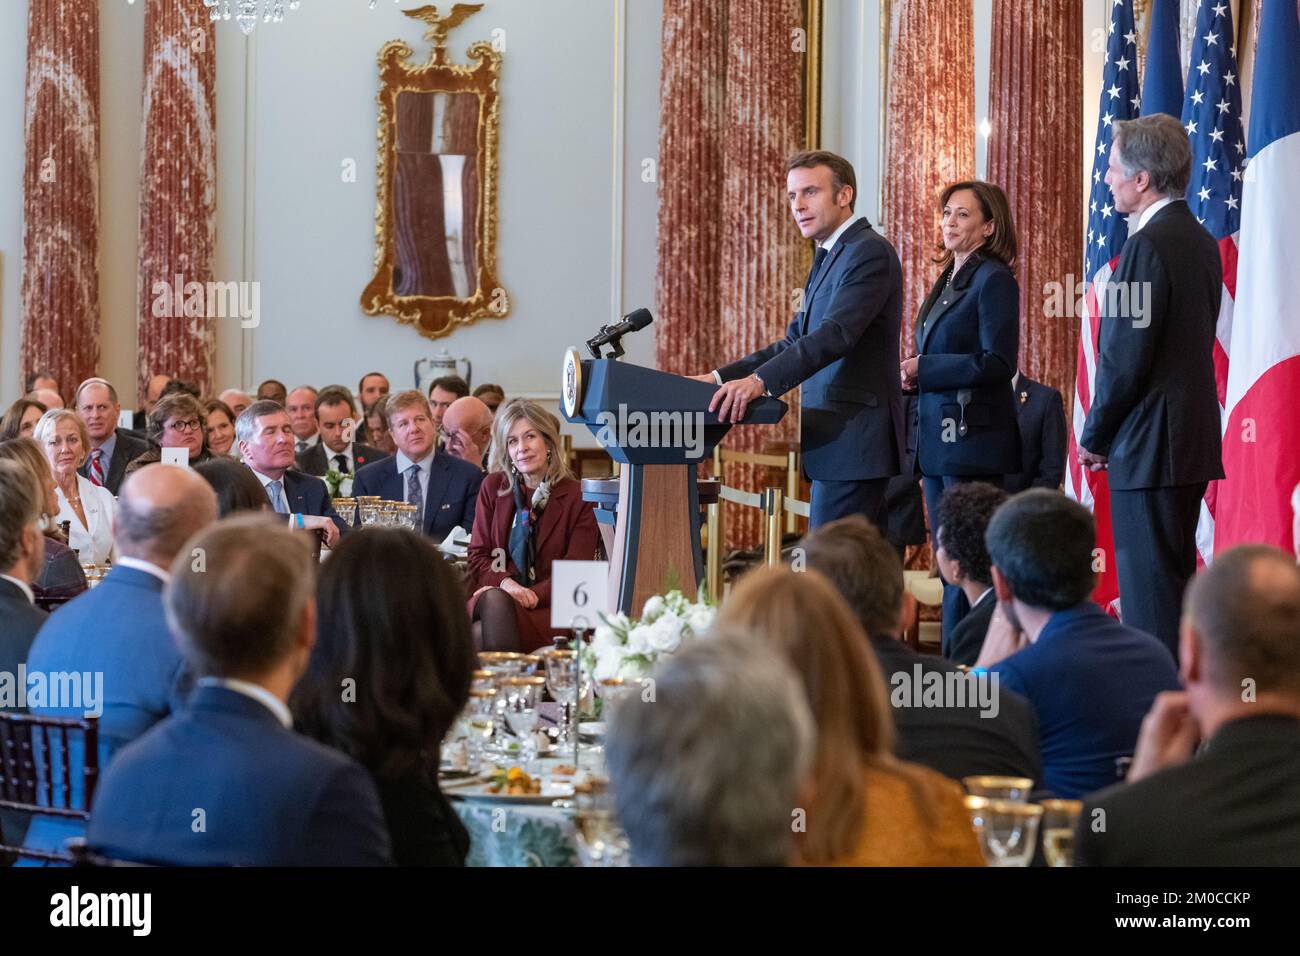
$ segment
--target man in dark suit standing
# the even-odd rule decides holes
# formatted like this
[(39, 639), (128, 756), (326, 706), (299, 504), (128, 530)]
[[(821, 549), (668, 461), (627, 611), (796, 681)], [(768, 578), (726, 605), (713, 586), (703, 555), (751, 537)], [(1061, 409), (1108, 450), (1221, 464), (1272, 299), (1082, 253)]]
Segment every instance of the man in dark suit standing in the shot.
[(116, 390), (112, 384), (101, 378), (91, 378), (80, 384), (74, 398), (74, 408), (85, 424), (90, 440), (90, 448), (85, 462), (78, 471), (94, 484), (107, 488), (113, 495), (117, 495), (128, 463), (149, 450), (148, 442), (117, 426), (121, 408)]
[(1069, 800), (1092, 792), (1119, 780), (1136, 746), (1141, 722), (1159, 692), (1179, 689), (1173, 656), (1152, 636), (1117, 622), (1090, 599), (1097, 578), (1092, 565), (1096, 531), (1090, 511), (1056, 491), (1032, 489), (1012, 497), (995, 512), (985, 535), (998, 604), (975, 669), (999, 677), (1002, 688), (1026, 695), (1037, 712), (1044, 774), (1039, 786)]
[[(384, 453), (354, 440), (358, 425), (356, 408), (350, 392), (339, 386), (331, 386), (321, 390), (317, 397), (314, 410), (319, 430), (319, 441), (297, 456), (297, 469), (309, 475), (324, 477), (331, 469), (348, 479), (354, 477), (357, 469), (387, 457)], [(340, 482), (340, 488), (344, 488), (344, 482)]]
[(896, 732), (895, 755), (900, 759), (921, 763), (956, 780), (968, 775), (989, 774), (1042, 779), (1034, 711), (1024, 696), (986, 685), (995, 705), (980, 707), (975, 692), (963, 700), (944, 700), (937, 706), (912, 706), (912, 695), (893, 692), (904, 683), (951, 682), (957, 675), (957, 665), (936, 656), (917, 654), (896, 637), (902, 629), (901, 618), (912, 609), (904, 588), (902, 567), (891, 544), (861, 516), (853, 516), (824, 525), (806, 536), (802, 543), (809, 566), (825, 575), (843, 596), (868, 635), (890, 693)]
[(722, 420), (741, 421), (750, 402), (764, 394), (778, 396), (801, 385), (801, 450), (804, 473), (812, 480), (811, 528), (850, 514), (860, 514), (879, 524), (889, 477), (900, 474), (904, 443), (901, 384), (897, 371), (902, 303), (901, 267), (893, 247), (861, 216), (855, 216), (856, 180), (852, 165), (831, 152), (816, 151), (797, 154), (787, 165), (787, 190), (791, 211), (802, 235), (818, 246), (801, 305), (783, 339), (696, 380), (720, 384), (709, 408)]
[(324, 532), (324, 545), (332, 549), (349, 527), (335, 511), (326, 485), (321, 479), (294, 470), (295, 438), (290, 417), (283, 407), (274, 402), (260, 399), (248, 407), (236, 421), (236, 434), (242, 459), (264, 486), (273, 510), (289, 518), (300, 528), (315, 529)]
[(484, 473), (475, 465), (454, 457), (436, 445), (437, 433), (428, 399), (420, 391), (408, 390), (388, 397), (386, 408), (391, 434), (398, 450), (394, 456), (362, 468), (357, 472), (353, 485), (353, 495), (378, 495), (389, 500), (404, 501), (418, 505), (419, 528), (439, 542), (457, 526), (468, 532), (472, 528), (477, 497)]
[(315, 638), (316, 610), (312, 556), (302, 537), (260, 515), (221, 521), (193, 541), (207, 558), (200, 568), (185, 554), (173, 564), (165, 598), (168, 615), (197, 684), (186, 707), (122, 750), (108, 768), (97, 791), (87, 834), (90, 847), (112, 858), (169, 865), (321, 866), (338, 865), (384, 865), (390, 861), (389, 840), (374, 782), (354, 760), (294, 732), (287, 699), (306, 667)]
[(1207, 482), (1224, 477), (1221, 458), (1221, 423), (1212, 356), (1222, 291), (1221, 262), (1216, 241), (1197, 221), (1183, 198), (1190, 175), (1191, 154), (1186, 132), (1178, 120), (1160, 113), (1134, 120), (1117, 122), (1106, 180), (1112, 191), (1117, 212), (1130, 215), (1130, 231), (1101, 304), (1100, 341), (1093, 401), (1079, 442), (1078, 457), (1083, 468), (1107, 469), (1122, 617), (1127, 624), (1157, 636), (1176, 656), (1181, 598), (1196, 564), (1195, 531)]
[(1021, 441), (1022, 468), (1019, 473), (1005, 475), (1003, 486), (1007, 492), (1014, 494), (1032, 487), (1059, 489), (1064, 479), (1067, 451), (1067, 432), (1064, 405), (1060, 391), (1029, 378), (1019, 371), (1011, 382)]
[(1088, 799), (1077, 830), (1076, 862), (1082, 865), (1137, 866), (1294, 866), (1300, 862), (1300, 572), (1291, 556), (1267, 546), (1241, 546), (1222, 553), (1189, 585), (1181, 634), (1181, 671), (1186, 691), (1161, 694), (1145, 721), (1128, 781)]

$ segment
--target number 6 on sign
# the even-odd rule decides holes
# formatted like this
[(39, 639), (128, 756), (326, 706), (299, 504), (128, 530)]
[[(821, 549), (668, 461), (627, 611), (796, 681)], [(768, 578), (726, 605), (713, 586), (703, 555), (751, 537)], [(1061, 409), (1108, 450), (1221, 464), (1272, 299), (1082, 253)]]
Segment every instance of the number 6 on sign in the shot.
[(551, 627), (567, 629), (577, 627), (592, 629), (600, 623), (599, 614), (608, 608), (608, 585), (609, 563), (601, 561), (557, 561), (552, 564), (551, 615)]

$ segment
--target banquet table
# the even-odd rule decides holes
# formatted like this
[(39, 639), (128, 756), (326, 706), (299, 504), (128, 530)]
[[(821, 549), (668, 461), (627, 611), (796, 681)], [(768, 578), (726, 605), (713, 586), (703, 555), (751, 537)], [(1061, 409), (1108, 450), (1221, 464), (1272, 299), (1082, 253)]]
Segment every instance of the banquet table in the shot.
[(506, 806), (498, 803), (456, 800), (451, 803), (470, 835), (470, 849), (465, 865), (476, 867), (570, 867), (582, 865), (572, 812), (543, 805)]

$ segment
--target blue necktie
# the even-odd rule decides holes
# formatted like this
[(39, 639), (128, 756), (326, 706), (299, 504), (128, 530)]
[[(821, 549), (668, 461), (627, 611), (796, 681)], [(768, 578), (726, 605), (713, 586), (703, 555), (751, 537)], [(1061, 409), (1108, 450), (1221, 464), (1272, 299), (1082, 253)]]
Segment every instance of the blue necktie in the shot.
[(423, 498), (421, 494), (419, 475), (420, 468), (418, 464), (412, 464), (407, 470), (407, 492), (406, 499), (408, 503), (416, 505), (417, 509), (415, 525), (418, 529), (423, 529)]
[(288, 508), (283, 493), (283, 485), (281, 480), (276, 480), (268, 483), (269, 496), (274, 509), (277, 513), (284, 514), (288, 514)]

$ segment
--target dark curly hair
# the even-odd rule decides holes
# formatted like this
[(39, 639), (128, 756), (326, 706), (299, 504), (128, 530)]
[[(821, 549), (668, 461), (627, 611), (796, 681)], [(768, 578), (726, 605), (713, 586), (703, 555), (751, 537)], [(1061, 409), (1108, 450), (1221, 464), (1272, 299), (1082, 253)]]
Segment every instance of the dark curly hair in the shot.
[(936, 538), (950, 559), (959, 563), (962, 573), (971, 580), (987, 587), (991, 585), (991, 561), (985, 540), (985, 533), (994, 512), (1009, 498), (1004, 490), (983, 482), (972, 482), (952, 486), (945, 491), (937, 506), (932, 525), (937, 529)]
[(985, 538), (992, 562), (1009, 584), (1016, 597), (1031, 607), (1057, 611), (1075, 606), (1089, 597), (1095, 585), (1095, 525), (1088, 509), (1057, 491), (1039, 488), (1017, 494), (1000, 507), (989, 522)]
[(394, 779), (410, 773), (436, 774), (440, 743), (467, 702), (475, 658), (462, 588), (445, 560), (428, 538), (405, 529), (371, 528), (347, 534), (322, 567), (317, 590), (318, 615), (317, 640), (306, 672), (290, 697), (296, 725), (306, 734), (354, 758), (378, 778)]

